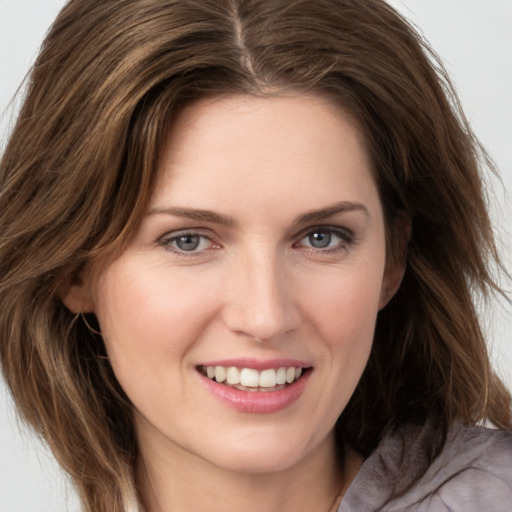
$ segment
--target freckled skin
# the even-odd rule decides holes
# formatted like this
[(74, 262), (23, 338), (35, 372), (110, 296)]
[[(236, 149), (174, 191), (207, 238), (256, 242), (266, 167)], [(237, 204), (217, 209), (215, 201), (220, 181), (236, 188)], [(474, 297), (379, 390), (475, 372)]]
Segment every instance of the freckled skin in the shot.
[[(296, 471), (333, 471), (333, 425), (350, 398), (369, 357), (377, 312), (390, 297), (398, 270), (386, 267), (383, 213), (364, 144), (352, 120), (315, 97), (278, 97), (265, 99), (240, 96), (203, 100), (187, 108), (174, 124), (161, 165), (161, 175), (147, 214), (136, 236), (124, 253), (100, 274), (90, 307), (97, 315), (116, 377), (134, 404), (136, 426), (143, 457), (178, 481), (185, 468), (201, 466), (207, 475), (216, 472), (259, 474)], [(196, 366), (208, 361), (239, 357), (256, 359), (293, 358), (307, 361), (313, 369), (302, 396), (289, 407), (270, 414), (240, 413), (217, 399), (201, 383)], [(298, 216), (342, 202), (361, 205), (360, 209), (343, 211), (327, 218), (296, 224)], [(193, 219), (164, 212), (174, 208), (208, 210), (230, 219), (229, 223)], [(338, 230), (346, 239), (328, 230), (328, 247), (315, 247), (320, 227)], [(199, 234), (199, 238), (178, 239), (185, 233)]]

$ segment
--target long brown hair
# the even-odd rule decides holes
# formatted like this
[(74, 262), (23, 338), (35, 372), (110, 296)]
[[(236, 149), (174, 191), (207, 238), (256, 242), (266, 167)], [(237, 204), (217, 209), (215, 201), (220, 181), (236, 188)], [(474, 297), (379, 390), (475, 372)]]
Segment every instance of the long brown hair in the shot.
[(122, 512), (135, 497), (133, 473), (138, 451), (129, 402), (113, 375), (94, 317), (71, 314), (58, 299), (63, 287), (77, 277), (86, 261), (115, 257), (134, 233), (143, 215), (154, 184), (164, 138), (179, 109), (200, 97), (219, 94), (267, 95), (288, 91), (321, 95), (354, 116), (365, 134), (384, 208), (388, 234), (388, 258), (398, 258), (400, 252), (396, 226), (404, 216), (412, 221), (405, 277), (398, 294), (379, 315), (372, 354), (357, 389), (338, 422), (338, 435), (364, 455), (370, 454), (387, 428), (433, 417), (441, 440), (455, 420), (473, 424), (487, 419), (500, 428), (511, 429), (510, 395), (492, 372), (475, 305), (476, 296), (499, 290), (489, 269), (499, 261), (486, 208), (480, 167), (490, 164), (464, 118), (449, 81), (434, 53), (408, 24), (381, 0), (119, 0), (115, 1), (71, 0), (52, 26), (31, 73), (26, 97), (0, 166), (0, 350), (3, 372), (22, 417), (45, 438), (62, 466), (72, 475), (87, 512)]

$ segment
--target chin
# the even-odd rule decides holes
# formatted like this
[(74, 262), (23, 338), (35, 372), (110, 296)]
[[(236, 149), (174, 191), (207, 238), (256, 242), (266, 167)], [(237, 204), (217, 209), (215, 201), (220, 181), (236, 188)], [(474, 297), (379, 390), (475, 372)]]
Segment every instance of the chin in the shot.
[(259, 449), (261, 450), (247, 451), (233, 455), (224, 454), (213, 461), (214, 464), (228, 471), (249, 475), (275, 473), (288, 470), (295, 466), (300, 460), (296, 452), (272, 453)]
[(244, 474), (259, 474), (274, 473), (289, 470), (315, 457), (326, 450), (330, 450), (334, 454), (334, 434), (326, 436), (323, 440), (313, 439), (295, 438), (287, 432), (284, 436), (282, 432), (277, 436), (272, 436), (268, 433), (262, 436), (252, 435), (249, 440), (245, 439), (236, 442), (232, 439), (222, 446), (222, 451), (215, 450), (215, 453), (210, 452), (210, 460), (213, 464), (226, 470)]

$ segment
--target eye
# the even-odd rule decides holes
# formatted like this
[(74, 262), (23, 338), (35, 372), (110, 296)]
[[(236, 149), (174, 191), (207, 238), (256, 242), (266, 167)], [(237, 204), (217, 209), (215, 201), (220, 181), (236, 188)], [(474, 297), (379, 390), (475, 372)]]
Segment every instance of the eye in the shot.
[(198, 253), (212, 248), (214, 244), (211, 239), (203, 235), (192, 232), (180, 232), (182, 233), (168, 235), (161, 240), (160, 244), (166, 247), (167, 249), (177, 253)]
[(348, 231), (337, 228), (323, 227), (311, 230), (299, 241), (298, 245), (304, 247), (311, 248), (317, 250), (334, 250), (343, 248), (352, 243), (353, 239), (352, 235)]
[(312, 247), (319, 248), (325, 248), (330, 246), (333, 237), (331, 232), (325, 231), (316, 231), (318, 232), (310, 233), (307, 237), (308, 242)]

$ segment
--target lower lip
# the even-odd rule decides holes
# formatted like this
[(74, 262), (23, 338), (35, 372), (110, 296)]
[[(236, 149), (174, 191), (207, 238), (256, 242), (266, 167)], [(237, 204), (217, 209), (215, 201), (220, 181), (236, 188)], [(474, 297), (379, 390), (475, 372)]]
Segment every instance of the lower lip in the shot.
[(245, 391), (230, 387), (216, 382), (200, 374), (201, 379), (211, 393), (220, 400), (236, 410), (249, 413), (270, 413), (279, 411), (285, 409), (298, 400), (304, 391), (312, 370), (306, 372), (296, 381), (282, 390), (274, 391)]

